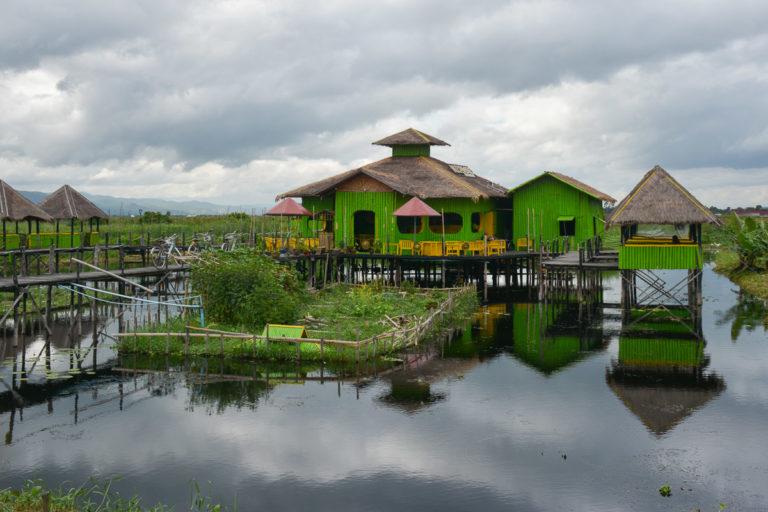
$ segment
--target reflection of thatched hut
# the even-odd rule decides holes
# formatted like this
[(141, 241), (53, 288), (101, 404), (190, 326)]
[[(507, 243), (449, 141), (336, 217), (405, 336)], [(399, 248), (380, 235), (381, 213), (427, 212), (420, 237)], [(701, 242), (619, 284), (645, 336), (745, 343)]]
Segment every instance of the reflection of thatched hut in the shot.
[(96, 220), (96, 229), (98, 232), (99, 226), (99, 220), (109, 220), (108, 215), (102, 210), (80, 193), (69, 185), (65, 184), (42, 200), (38, 204), (39, 207), (47, 212), (52, 218), (56, 220), (56, 231), (59, 232), (59, 220), (70, 220), (71, 224), (71, 231), (74, 232), (74, 221), (79, 219), (82, 231), (84, 221), (91, 222), (91, 232), (93, 228), (92, 224), (94, 219)]
[(694, 373), (680, 373), (655, 367), (651, 370), (641, 371), (637, 368), (629, 369), (615, 363), (612, 368), (606, 372), (606, 382), (627, 407), (631, 411), (653, 432), (658, 436), (663, 435), (719, 394), (725, 387), (724, 381), (717, 375), (702, 375)]
[(31, 232), (31, 221), (35, 219), (38, 233), (39, 231), (39, 221), (51, 221), (51, 216), (26, 198), (4, 181), (0, 179), (0, 219), (2, 219), (3, 228), (3, 248), (6, 249), (6, 221), (14, 221), (16, 224), (16, 231), (18, 234), (18, 222), (26, 220), (28, 224), (28, 232)]
[(618, 360), (612, 362), (611, 368), (606, 371), (606, 382), (627, 407), (652, 431), (660, 437), (726, 388), (724, 382), (718, 375), (704, 373), (704, 369), (710, 361), (704, 353), (705, 342), (690, 334), (672, 333), (669, 322), (658, 322), (658, 330), (636, 330), (623, 332), (619, 340)]
[[(400, 239), (413, 239), (414, 225), (419, 241), (441, 241), (444, 220), (446, 240), (473, 240), (482, 238), (484, 232), (489, 235), (497, 234), (498, 226), (503, 225), (496, 216), (497, 204), (506, 198), (506, 189), (477, 175), (466, 166), (449, 164), (430, 156), (431, 146), (447, 146), (446, 142), (411, 128), (375, 142), (373, 144), (392, 148), (390, 157), (281, 194), (276, 198), (301, 197), (303, 206), (312, 212), (333, 211), (333, 225), (305, 219), (301, 220), (301, 235), (314, 237), (314, 233), (325, 231), (334, 234), (334, 242), (338, 245), (358, 243), (362, 240), (396, 243)], [(444, 217), (419, 218), (415, 224), (412, 218), (394, 218), (391, 213), (413, 197), (419, 197), (436, 210), (444, 212)]]
[[(619, 268), (624, 269), (692, 269), (701, 268), (703, 262), (700, 249), (701, 241), (701, 225), (705, 223), (723, 225), (723, 221), (713, 214), (687, 190), (662, 168), (656, 166), (648, 172), (625, 198), (613, 210), (606, 223), (607, 227), (621, 226), (621, 235), (622, 246), (619, 252)], [(639, 225), (659, 225), (688, 226), (688, 231), (666, 236), (647, 236), (639, 231)]]

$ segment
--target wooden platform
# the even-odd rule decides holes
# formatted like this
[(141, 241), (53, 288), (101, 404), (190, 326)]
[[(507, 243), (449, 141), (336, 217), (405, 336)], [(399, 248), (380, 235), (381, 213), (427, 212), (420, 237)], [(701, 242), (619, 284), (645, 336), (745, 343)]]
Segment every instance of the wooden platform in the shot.
[[(89, 271), (87, 272), (80, 272), (79, 275), (75, 272), (21, 276), (17, 276), (18, 283), (18, 287), (53, 285), (79, 281), (103, 281), (114, 280), (114, 277), (108, 275), (98, 271)], [(175, 272), (185, 270), (188, 266), (176, 264), (174, 265), (169, 265), (167, 269), (159, 269), (153, 266), (149, 267), (129, 268), (122, 271), (117, 270), (112, 272), (127, 278), (133, 278), (163, 275), (168, 272)], [(17, 286), (12, 277), (0, 278), (0, 291), (13, 291)]]
[(614, 251), (604, 251), (583, 262), (579, 263), (579, 252), (573, 251), (562, 254), (550, 259), (543, 258), (541, 264), (544, 269), (549, 268), (559, 270), (575, 270), (579, 269), (588, 270), (619, 270), (618, 263), (618, 252)]

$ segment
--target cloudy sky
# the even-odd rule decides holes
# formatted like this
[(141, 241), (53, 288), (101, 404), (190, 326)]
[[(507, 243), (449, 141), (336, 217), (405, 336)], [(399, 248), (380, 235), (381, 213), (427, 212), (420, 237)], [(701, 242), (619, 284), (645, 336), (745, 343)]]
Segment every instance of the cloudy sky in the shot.
[(50, 192), (67, 182), (84, 193), (183, 200), (196, 199), (247, 207), (271, 204), (278, 193), (387, 156), (389, 151), (370, 142), (412, 126), (451, 143), (432, 152), (440, 160), (468, 165), (477, 173), (510, 188), (548, 169), (566, 173), (621, 199), (651, 167), (659, 163), (709, 206), (768, 205), (768, 3), (763, 0), (702, 1), (635, 0), (525, 1), (321, 1), (71, 0), (67, 1), (5, 0), (0, 6), (0, 177), (17, 189)]

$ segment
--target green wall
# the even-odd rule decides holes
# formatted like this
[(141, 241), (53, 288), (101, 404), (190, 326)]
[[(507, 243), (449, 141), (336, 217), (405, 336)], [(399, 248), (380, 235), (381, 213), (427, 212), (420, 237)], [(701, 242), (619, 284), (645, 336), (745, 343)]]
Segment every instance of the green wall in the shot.
[[(395, 192), (361, 192), (337, 191), (334, 196), (322, 198), (310, 197), (302, 198), (302, 205), (311, 211), (314, 205), (315, 211), (330, 209), (335, 211), (334, 222), (335, 244), (340, 247), (342, 240), (348, 245), (353, 244), (354, 224), (354, 215), (356, 211), (367, 210), (375, 212), (375, 238), (385, 244), (388, 233), (390, 243), (397, 243), (400, 239), (413, 240), (413, 233), (401, 234), (397, 227), (397, 220), (391, 213), (412, 198)], [(472, 232), (471, 221), (472, 213), (480, 213), (484, 222), (488, 213), (494, 211), (496, 202), (490, 199), (481, 200), (474, 202), (468, 198), (443, 198), (424, 201), (437, 211), (453, 212), (462, 216), (462, 228), (456, 233), (446, 233), (446, 241), (457, 240), (465, 241), (481, 239), (486, 226), (481, 226), (477, 232)], [(442, 232), (433, 233), (428, 226), (429, 218), (423, 218), (423, 230), (416, 234), (416, 241), (442, 241)], [(310, 236), (312, 232), (307, 226), (311, 223), (305, 218), (299, 221), (302, 236)], [(498, 232), (498, 218), (494, 213), (492, 225), (487, 231)]]
[(645, 246), (635, 245), (627, 245), (619, 247), (619, 269), (701, 269), (703, 264), (700, 249), (697, 245), (649, 245)]
[[(539, 238), (548, 241), (559, 237), (559, 229), (558, 216), (573, 216), (575, 221), (575, 239), (581, 242), (602, 232), (604, 227), (602, 201), (549, 175), (544, 175), (513, 192), (513, 239), (524, 238), (528, 232), (528, 219), (530, 218), (530, 236), (538, 243)], [(535, 228), (533, 223), (535, 212)]]

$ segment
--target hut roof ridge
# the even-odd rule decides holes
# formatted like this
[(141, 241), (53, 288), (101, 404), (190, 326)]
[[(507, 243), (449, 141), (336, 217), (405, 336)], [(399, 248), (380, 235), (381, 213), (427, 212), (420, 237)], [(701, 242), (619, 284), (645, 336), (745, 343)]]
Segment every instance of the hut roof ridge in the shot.
[(372, 144), (375, 145), (393, 146), (398, 145), (430, 145), (451, 146), (447, 142), (413, 128), (407, 128), (407, 129), (373, 142)]
[(17, 221), (32, 218), (47, 221), (52, 220), (51, 216), (17, 191), (3, 180), (0, 180), (0, 219)]
[(465, 173), (459, 172), (443, 161), (428, 156), (408, 157), (395, 156), (386, 158), (304, 186), (278, 195), (276, 201), (285, 197), (320, 196), (332, 192), (335, 187), (359, 174), (363, 174), (402, 194), (418, 196), (422, 199), (435, 198), (464, 197), (476, 201), (482, 198), (506, 196), (505, 188), (477, 175), (470, 176)]
[(546, 171), (510, 190), (509, 193), (513, 194), (518, 190), (535, 181), (545, 176), (550, 176), (566, 184), (578, 189), (587, 194), (599, 200), (611, 203), (615, 203), (617, 200), (611, 196), (592, 187), (576, 179), (561, 173), (553, 171)]
[(70, 185), (65, 184), (39, 202), (38, 206), (53, 218), (61, 220), (68, 219), (86, 220), (95, 218), (107, 220), (109, 218), (107, 214)]

